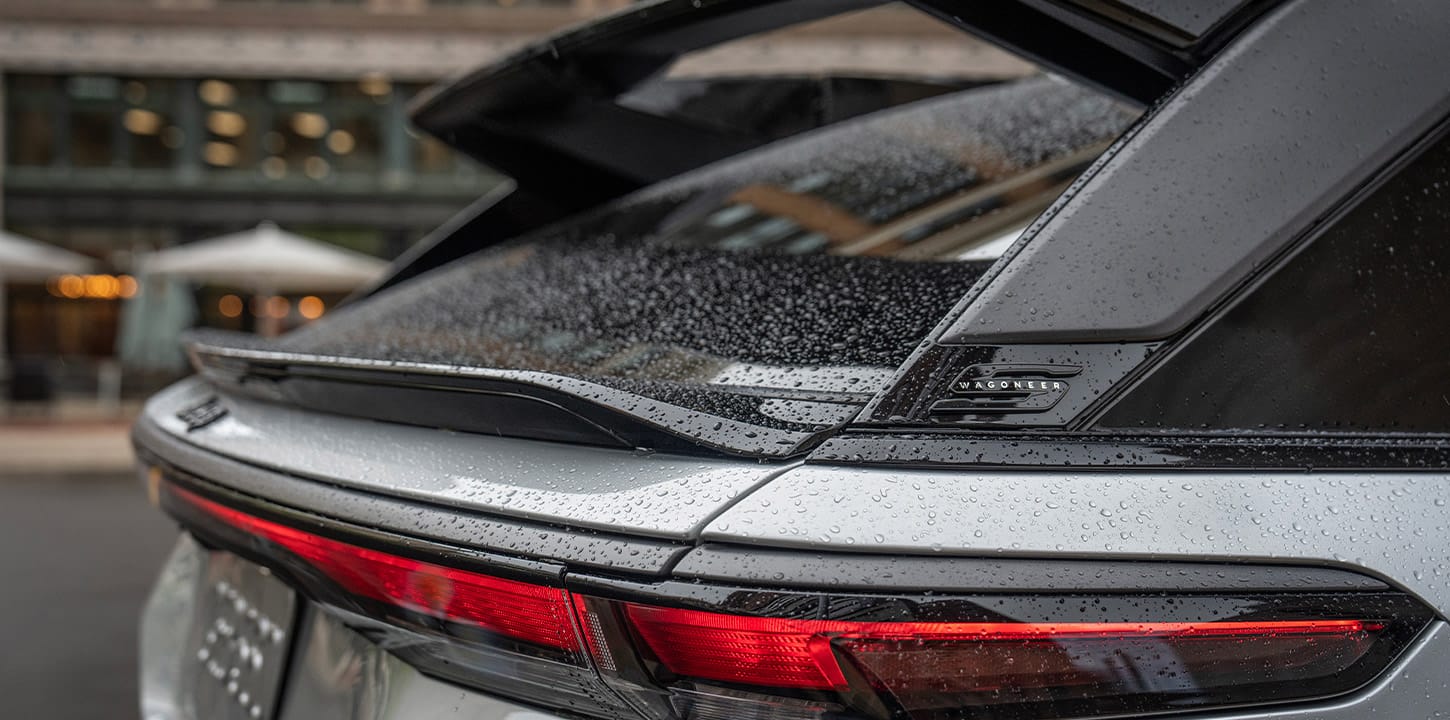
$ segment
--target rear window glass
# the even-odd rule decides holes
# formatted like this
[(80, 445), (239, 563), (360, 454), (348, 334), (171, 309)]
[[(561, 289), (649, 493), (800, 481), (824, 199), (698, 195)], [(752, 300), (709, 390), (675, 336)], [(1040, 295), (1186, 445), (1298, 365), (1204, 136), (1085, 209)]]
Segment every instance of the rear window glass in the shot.
[(285, 350), (316, 355), (425, 363), (438, 366), (540, 371), (620, 389), (685, 408), (774, 428), (816, 431), (851, 418), (1016, 236), (1137, 117), (1139, 110), (1024, 64), (1030, 71), (1003, 78), (978, 75), (954, 88), (789, 137), (637, 192), (579, 216), (501, 243), (355, 303), (279, 341)]

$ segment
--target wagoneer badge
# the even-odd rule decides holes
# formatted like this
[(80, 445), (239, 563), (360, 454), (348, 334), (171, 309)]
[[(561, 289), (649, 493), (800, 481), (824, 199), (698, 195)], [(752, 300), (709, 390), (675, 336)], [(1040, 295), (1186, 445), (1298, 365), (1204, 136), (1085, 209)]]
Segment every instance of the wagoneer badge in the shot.
[(977, 364), (967, 368), (949, 386), (950, 398), (939, 401), (932, 406), (932, 413), (962, 413), (979, 414), (1040, 412), (1051, 408), (1064, 396), (1070, 387), (1066, 379), (1077, 375), (1082, 371), (1079, 366), (1048, 364)]

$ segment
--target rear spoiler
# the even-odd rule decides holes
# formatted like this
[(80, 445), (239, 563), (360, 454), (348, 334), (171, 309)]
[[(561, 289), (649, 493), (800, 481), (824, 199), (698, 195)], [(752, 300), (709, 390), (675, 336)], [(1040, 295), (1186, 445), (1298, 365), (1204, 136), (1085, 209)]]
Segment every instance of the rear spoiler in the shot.
[[(476, 242), (449, 241), (452, 231), (469, 225), (471, 238), (505, 239), (674, 176), (779, 139), (780, 135), (704, 125), (641, 111), (620, 103), (621, 96), (654, 82), (681, 55), (732, 40), (887, 3), (882, 0), (654, 0), (562, 32), (423, 94), (412, 106), (412, 120), (420, 129), (512, 178), (511, 193), (473, 206), (449, 230), (431, 236), (375, 291), (478, 249)], [(1133, 9), (1135, 0), (908, 0), (910, 4), (945, 22), (1007, 48), (1046, 67), (1138, 105), (1150, 104), (1190, 74), (1273, 0), (1163, 0), (1152, 4), (1163, 16)], [(1205, 28), (1180, 28), (1185, 2)]]
[[(884, 4), (883, 0), (657, 0), (563, 32), (425, 94), (414, 104), (413, 121), (422, 129), (528, 186), (539, 171), (555, 184), (565, 169), (583, 171), (571, 185), (604, 182), (594, 193), (616, 193), (658, 181), (752, 147), (750, 140), (623, 109), (614, 99), (659, 74), (683, 54), (743, 37)], [(1200, 38), (1154, 17), (1114, 3), (1035, 0), (913, 0), (921, 9), (1054, 69), (1140, 105), (1152, 102), (1198, 67), (1206, 52), (1224, 40), (1222, 30)]]

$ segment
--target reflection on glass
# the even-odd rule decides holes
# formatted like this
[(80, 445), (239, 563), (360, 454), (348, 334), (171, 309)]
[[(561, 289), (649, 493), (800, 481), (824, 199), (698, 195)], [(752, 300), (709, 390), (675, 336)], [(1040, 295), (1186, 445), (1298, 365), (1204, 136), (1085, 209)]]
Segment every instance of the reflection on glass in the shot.
[(455, 169), (456, 163), (453, 151), (442, 143), (430, 137), (419, 137), (413, 144), (413, 161), (415, 171), (420, 174), (437, 174), (451, 172)]

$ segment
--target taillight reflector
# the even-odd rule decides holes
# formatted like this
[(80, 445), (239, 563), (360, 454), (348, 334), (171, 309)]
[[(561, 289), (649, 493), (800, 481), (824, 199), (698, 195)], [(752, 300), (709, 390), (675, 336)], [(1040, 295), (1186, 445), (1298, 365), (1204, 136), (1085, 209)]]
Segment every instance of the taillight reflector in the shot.
[(567, 594), (564, 590), (478, 574), (394, 555), (327, 538), (238, 511), (174, 486), (171, 491), (183, 500), (228, 525), (276, 543), (317, 569), (349, 593), (448, 621), (467, 623), (511, 638), (551, 648), (575, 651), (579, 645), (573, 630)]
[[(878, 670), (881, 661), (891, 657), (891, 674), (875, 679), (877, 684), (892, 685), (902, 671), (928, 677), (946, 669), (955, 677), (984, 679), (1001, 676), (1000, 669), (1032, 654), (1032, 647), (1053, 649), (1104, 641), (1120, 645), (1138, 640), (1158, 640), (1166, 643), (1219, 641), (1238, 644), (1244, 652), (1250, 649), (1242, 642), (1296, 639), (1304, 642), (1327, 641), (1337, 653), (1345, 645), (1360, 645), (1383, 626), (1358, 620), (1297, 620), (1242, 622), (1044, 623), (974, 622), (869, 622), (768, 618), (629, 604), (625, 608), (634, 627), (661, 663), (676, 675), (733, 683), (771, 687), (811, 689), (845, 689), (849, 684), (836, 653), (838, 649)], [(903, 654), (930, 663), (912, 668), (898, 662)], [(1047, 666), (1040, 663), (1020, 663), (1021, 674), (1031, 674)], [(957, 663), (942, 667), (943, 655)]]

